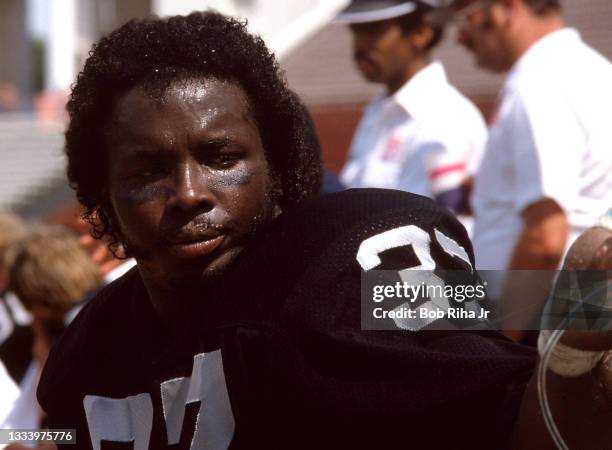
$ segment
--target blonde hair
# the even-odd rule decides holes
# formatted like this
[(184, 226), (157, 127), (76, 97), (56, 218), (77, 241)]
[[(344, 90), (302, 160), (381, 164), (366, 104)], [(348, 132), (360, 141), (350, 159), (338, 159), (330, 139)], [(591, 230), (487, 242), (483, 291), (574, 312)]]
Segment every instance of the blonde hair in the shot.
[(14, 256), (9, 278), (9, 287), (22, 301), (26, 307), (30, 308), (34, 302), (43, 302), (56, 311), (65, 313), (85, 298), (85, 296), (101, 285), (102, 279), (99, 268), (88, 253), (81, 247), (76, 236), (63, 227), (57, 226), (40, 225), (33, 228), (30, 232), (11, 252)]
[(13, 214), (0, 212), (0, 269), (9, 268), (11, 264), (8, 259), (7, 250), (13, 245), (19, 242), (26, 234), (26, 225), (20, 218)]

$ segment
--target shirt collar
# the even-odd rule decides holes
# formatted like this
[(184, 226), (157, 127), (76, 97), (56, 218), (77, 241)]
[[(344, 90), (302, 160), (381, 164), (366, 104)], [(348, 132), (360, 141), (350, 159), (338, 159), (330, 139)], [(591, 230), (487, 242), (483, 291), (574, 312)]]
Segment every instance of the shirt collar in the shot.
[(447, 84), (447, 77), (443, 65), (437, 61), (431, 63), (427, 66), (419, 71), (392, 96), (392, 99), (407, 112), (411, 116), (417, 118), (421, 116), (431, 109), (435, 101), (432, 94), (439, 91), (441, 85)]
[(555, 55), (567, 50), (567, 46), (580, 41), (581, 38), (579, 32), (573, 28), (566, 27), (548, 34), (538, 40), (516, 61), (509, 73), (505, 86), (505, 90), (511, 89), (514, 85), (519, 74), (531, 66), (536, 65), (546, 65), (551, 55)]

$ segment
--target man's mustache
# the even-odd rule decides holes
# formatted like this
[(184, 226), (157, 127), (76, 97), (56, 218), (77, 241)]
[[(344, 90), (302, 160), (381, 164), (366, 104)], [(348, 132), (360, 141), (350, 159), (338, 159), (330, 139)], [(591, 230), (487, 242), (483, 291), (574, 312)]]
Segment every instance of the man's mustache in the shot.
[(228, 227), (230, 221), (226, 214), (218, 213), (213, 215), (210, 213), (206, 213), (195, 216), (187, 221), (174, 218), (164, 217), (160, 224), (160, 235), (164, 241), (174, 241), (199, 236), (210, 236), (222, 234), (224, 230)]

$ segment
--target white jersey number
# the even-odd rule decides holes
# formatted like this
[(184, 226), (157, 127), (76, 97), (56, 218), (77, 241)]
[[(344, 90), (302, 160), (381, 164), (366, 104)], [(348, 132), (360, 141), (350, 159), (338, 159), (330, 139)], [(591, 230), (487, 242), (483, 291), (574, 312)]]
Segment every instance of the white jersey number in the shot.
[[(161, 384), (161, 396), (163, 408), (163, 416), (166, 424), (168, 445), (178, 444), (183, 425), (186, 405), (200, 401), (200, 407), (190, 448), (208, 450), (224, 450), (228, 448), (234, 433), (234, 421), (224, 376), (220, 350), (195, 355), (191, 376), (172, 379)], [(93, 449), (100, 450), (102, 440), (118, 442), (133, 442), (134, 450), (148, 450), (153, 422), (153, 406), (150, 394), (144, 393), (137, 395), (118, 399), (89, 395), (83, 401)]]
[[(405, 246), (411, 246), (418, 260), (419, 264), (413, 267), (400, 269), (398, 271), (400, 277), (404, 282), (415, 285), (423, 283), (432, 286), (438, 285), (445, 286), (444, 281), (432, 272), (437, 268), (431, 253), (431, 238), (429, 233), (414, 225), (410, 225), (389, 230), (364, 240), (359, 247), (356, 258), (358, 262), (364, 271), (372, 270), (381, 264), (380, 254), (388, 250)], [(457, 242), (435, 228), (434, 232), (436, 240), (444, 251), (449, 255), (457, 257), (466, 263), (471, 271), (473, 271), (467, 252)], [(430, 318), (412, 318), (410, 319), (393, 319), (398, 328), (417, 332), (438, 319)], [(441, 296), (432, 298), (418, 307), (432, 310), (441, 309), (446, 310), (451, 307), (447, 299)], [(403, 303), (394, 310), (411, 307), (410, 303)], [(472, 304), (465, 304), (469, 308)]]

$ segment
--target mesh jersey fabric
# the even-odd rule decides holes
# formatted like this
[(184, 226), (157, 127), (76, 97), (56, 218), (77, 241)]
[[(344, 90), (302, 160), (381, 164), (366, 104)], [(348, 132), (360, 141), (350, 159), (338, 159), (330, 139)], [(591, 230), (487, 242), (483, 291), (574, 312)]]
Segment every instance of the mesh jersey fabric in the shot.
[[(78, 428), (78, 448), (89, 448), (88, 423), (83, 411), (83, 396), (93, 394), (122, 399), (146, 391), (152, 398), (154, 415), (148, 448), (189, 448), (197, 424), (198, 408), (188, 404), (179, 444), (167, 446), (167, 428), (159, 388), (166, 380), (191, 374), (193, 355), (220, 349), (235, 428), (230, 448), (428, 448), (503, 449), (507, 445), (524, 387), (533, 369), (535, 354), (492, 331), (362, 331), (360, 327), (360, 278), (363, 271), (354, 256), (364, 240), (397, 227), (414, 225), (433, 236), (438, 229), (465, 248), (473, 265), (472, 249), (464, 229), (450, 213), (424, 197), (393, 191), (366, 189), (327, 195), (284, 214), (256, 236), (214, 288), (204, 293), (195, 324), (178, 337), (167, 333), (152, 310), (139, 274), (135, 269), (100, 293), (79, 315), (50, 356), (39, 387), (39, 398), (53, 428)], [(398, 270), (419, 264), (414, 251), (408, 246), (381, 255), (381, 269)], [(465, 262), (444, 252), (432, 237), (430, 253), (438, 268), (469, 270)]]

